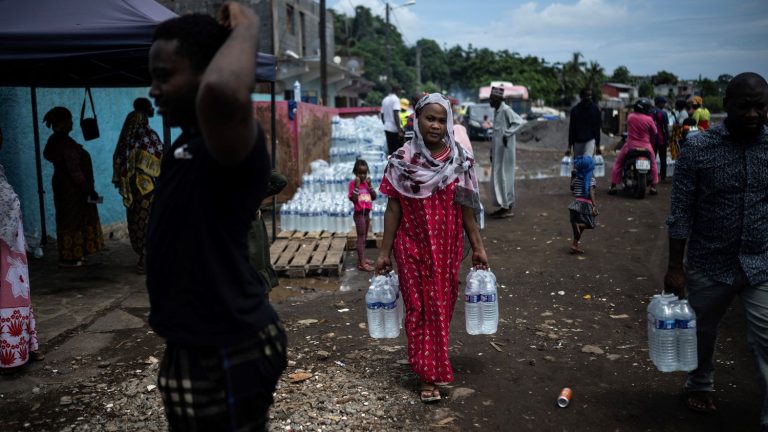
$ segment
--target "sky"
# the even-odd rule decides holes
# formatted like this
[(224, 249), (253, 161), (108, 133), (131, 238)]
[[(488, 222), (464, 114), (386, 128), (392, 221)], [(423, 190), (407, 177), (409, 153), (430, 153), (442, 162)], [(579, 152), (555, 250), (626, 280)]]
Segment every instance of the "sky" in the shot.
[[(446, 49), (458, 45), (509, 51), (543, 58), (550, 63), (569, 61), (575, 51), (582, 52), (585, 61), (596, 60), (610, 77), (615, 68), (622, 65), (627, 67), (632, 75), (652, 75), (661, 70), (670, 71), (681, 79), (716, 78), (723, 73), (733, 75), (748, 71), (757, 72), (768, 79), (768, 0), (567, 0), (545, 1), (495, 0), (417, 0), (412, 6), (402, 6), (407, 0), (391, 1), (390, 21), (403, 34), (406, 45), (412, 46), (421, 38), (433, 39)], [(354, 6), (367, 6), (376, 15), (385, 16), (384, 0), (332, 0), (326, 4), (339, 14), (354, 15)]]

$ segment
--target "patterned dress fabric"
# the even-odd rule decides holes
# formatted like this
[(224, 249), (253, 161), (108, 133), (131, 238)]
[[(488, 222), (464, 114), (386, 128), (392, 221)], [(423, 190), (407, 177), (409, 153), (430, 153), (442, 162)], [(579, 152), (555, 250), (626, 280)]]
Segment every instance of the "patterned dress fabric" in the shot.
[(49, 139), (44, 152), (44, 157), (55, 165), (52, 184), (56, 214), (57, 243), (60, 261), (76, 261), (103, 248), (103, 236), (98, 211), (95, 204), (87, 202), (90, 195), (95, 194), (93, 171), (91, 157), (85, 149), (66, 134), (54, 133)]
[(126, 210), (129, 235), (133, 250), (139, 255), (143, 255), (145, 250), (145, 240), (150, 209), (154, 194), (154, 186), (160, 171), (160, 166), (163, 150), (163, 145), (157, 133), (150, 128), (147, 115), (143, 112), (137, 110), (128, 115), (123, 126), (113, 157), (113, 181), (122, 196)]
[[(463, 251), (463, 221), (461, 205), (454, 202), (458, 180), (424, 198), (413, 198), (400, 195), (385, 176), (380, 187), (382, 193), (399, 200), (402, 210), (402, 217), (395, 236), (393, 249), (406, 311), (405, 328), (408, 340), (408, 358), (414, 372), (425, 382), (452, 382), (454, 377), (448, 353), (450, 323), (458, 295), (459, 279), (458, 273)], [(435, 159), (446, 159), (451, 155), (446, 152)]]
[(0, 368), (10, 368), (24, 365), (28, 360), (31, 352), (38, 350), (38, 345), (35, 320), (30, 298), (30, 291), (25, 243), (20, 213), (14, 210), (19, 209), (19, 199), (8, 183), (0, 166), (0, 214), (7, 215), (10, 209), (15, 215), (13, 219), (0, 220), (3, 227), (13, 226), (16, 230), (10, 242), (4, 235), (0, 240)]

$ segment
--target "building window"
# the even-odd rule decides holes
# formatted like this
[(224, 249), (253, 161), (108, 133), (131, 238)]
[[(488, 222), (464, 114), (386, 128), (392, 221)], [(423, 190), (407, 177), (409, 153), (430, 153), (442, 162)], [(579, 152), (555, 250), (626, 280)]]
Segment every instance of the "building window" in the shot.
[(301, 37), (300, 46), (300, 56), (305, 56), (307, 52), (306, 49), (306, 41), (307, 37), (306, 35), (305, 14), (302, 12), (300, 12), (300, 39)]
[(294, 15), (294, 9), (293, 5), (286, 5), (286, 31), (290, 34), (295, 34)]

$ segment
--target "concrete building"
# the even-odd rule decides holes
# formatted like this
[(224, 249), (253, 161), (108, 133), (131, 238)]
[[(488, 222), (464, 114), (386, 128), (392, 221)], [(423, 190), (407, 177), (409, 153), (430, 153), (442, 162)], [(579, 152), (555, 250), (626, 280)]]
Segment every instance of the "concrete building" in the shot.
[[(261, 20), (259, 51), (276, 55), (278, 63), (276, 90), (279, 99), (293, 99), (294, 85), (297, 81), (300, 85), (302, 101), (316, 104), (320, 102), (320, 18), (319, 3), (313, 0), (237, 0), (242, 4), (251, 7)], [(361, 62), (356, 59), (343, 59), (335, 55), (334, 30), (334, 17), (332, 11), (326, 11), (326, 20), (325, 33), (327, 44), (327, 83), (328, 101), (323, 101), (324, 105), (341, 107), (356, 106), (360, 93), (365, 93), (373, 87), (373, 83), (362, 79)], [(161, 4), (179, 14), (194, 12), (214, 14), (223, 2), (204, 0), (158, 0)]]
[(667, 97), (671, 100), (678, 98), (684, 98), (689, 96), (698, 94), (699, 90), (696, 85), (696, 82), (691, 80), (681, 80), (674, 84), (670, 84), (654, 85), (654, 94), (658, 96), (663, 96)]

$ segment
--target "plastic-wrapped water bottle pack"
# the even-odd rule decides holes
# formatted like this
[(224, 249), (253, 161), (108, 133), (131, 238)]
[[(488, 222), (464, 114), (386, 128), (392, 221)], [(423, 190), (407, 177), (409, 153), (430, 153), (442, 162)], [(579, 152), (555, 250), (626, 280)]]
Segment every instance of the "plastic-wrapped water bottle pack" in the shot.
[[(349, 184), (354, 178), (353, 169), (356, 159), (365, 159), (368, 165), (372, 186), (377, 189), (381, 183), (386, 165), (386, 138), (381, 120), (375, 116), (362, 116), (350, 119), (337, 117), (332, 118), (332, 133), (329, 157), (330, 163), (321, 159), (310, 162), (310, 172), (302, 174), (301, 185), (292, 198), (281, 207), (280, 214), (281, 230), (348, 232), (354, 228), (353, 215), (354, 207), (347, 197)], [(373, 233), (383, 233), (383, 214), (386, 207), (386, 197), (379, 194), (371, 212)]]

